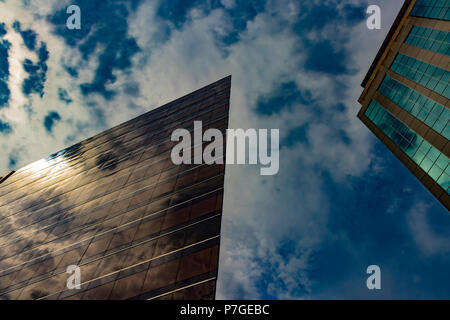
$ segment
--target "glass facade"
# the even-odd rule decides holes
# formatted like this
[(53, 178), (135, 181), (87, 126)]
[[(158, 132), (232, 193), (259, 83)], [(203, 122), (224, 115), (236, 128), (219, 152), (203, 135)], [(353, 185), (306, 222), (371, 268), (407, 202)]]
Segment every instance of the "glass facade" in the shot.
[(450, 0), (417, 0), (415, 5), (411, 12), (411, 15), (414, 16), (428, 18), (446, 20), (450, 20)]
[(442, 105), (414, 90), (386, 75), (378, 90), (382, 94), (398, 105), (400, 107), (438, 132), (448, 139), (450, 139), (450, 110)]
[(399, 74), (411, 80), (416, 82), (429, 89), (434, 91), (439, 94), (444, 96), (449, 99), (450, 97), (450, 72), (427, 63), (402, 54), (398, 54), (390, 69)]
[(419, 166), (436, 182), (449, 194), (450, 192), (450, 159), (438, 150), (396, 118), (380, 105), (376, 101), (372, 100), (364, 114), (388, 137)]
[(446, 55), (450, 55), (450, 32), (434, 29), (417, 26), (413, 26), (405, 42), (407, 44), (418, 47), (435, 52)]
[[(448, 159), (450, 155), (450, 113), (449, 109), (450, 87), (450, 74), (448, 59), (450, 55), (450, 0), (416, 0), (414, 1), (405, 1), (361, 84), (364, 89), (358, 101), (363, 105), (357, 116), (372, 132), (377, 126), (381, 131), (375, 130), (382, 142), (392, 148), (392, 141), (399, 147), (394, 154), (403, 160), (408, 156), (412, 161), (401, 161), (423, 184), (444, 207), (450, 210), (449, 178)], [(417, 169), (417, 163), (428, 175)], [(405, 39), (403, 43), (398, 43), (398, 39)]]
[[(169, 157), (175, 142), (170, 141), (171, 132), (177, 128), (184, 128), (193, 131), (193, 121), (203, 121), (204, 130), (211, 127), (226, 131), (228, 119), (231, 78), (228, 77), (204, 88), (37, 162), (18, 170), (0, 185), (0, 299), (214, 299), (217, 273), (224, 178), (224, 165), (174, 165)], [(79, 266), (81, 274), (81, 289), (67, 289), (67, 280), (70, 275), (65, 271), (69, 265)]]

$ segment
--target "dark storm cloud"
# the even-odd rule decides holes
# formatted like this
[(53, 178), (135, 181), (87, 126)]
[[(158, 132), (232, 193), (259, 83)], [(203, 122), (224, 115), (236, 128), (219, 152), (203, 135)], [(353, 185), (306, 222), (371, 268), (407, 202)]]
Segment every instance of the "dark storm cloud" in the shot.
[[(100, 47), (105, 47), (99, 57), (99, 63), (93, 81), (89, 83), (80, 84), (81, 93), (84, 95), (95, 93), (101, 94), (105, 99), (110, 99), (117, 93), (107, 88), (108, 85), (115, 83), (116, 79), (113, 73), (116, 70), (125, 70), (131, 67), (131, 59), (139, 50), (136, 40), (132, 37), (128, 37), (128, 28), (127, 19), (131, 12), (135, 11), (141, 0), (135, 0), (125, 3), (121, 1), (85, 0), (81, 0), (71, 3), (80, 7), (82, 16), (81, 26), (81, 30), (70, 30), (66, 28), (66, 20), (68, 16), (64, 8), (53, 15), (48, 17), (49, 21), (54, 24), (56, 34), (62, 37), (68, 45), (73, 47), (80, 51), (84, 60), (88, 60), (96, 49)], [(77, 73), (73, 66), (68, 66), (67, 70), (71, 76), (77, 77)]]
[(57, 121), (61, 120), (61, 116), (56, 112), (54, 111), (50, 111), (44, 119), (43, 123), (45, 128), (48, 132), (52, 132), (54, 126), (56, 122)]

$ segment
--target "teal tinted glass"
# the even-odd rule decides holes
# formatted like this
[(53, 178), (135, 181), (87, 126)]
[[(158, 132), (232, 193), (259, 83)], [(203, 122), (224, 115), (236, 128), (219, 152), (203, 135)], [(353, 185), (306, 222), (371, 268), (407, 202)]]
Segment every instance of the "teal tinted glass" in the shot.
[(386, 75), (378, 90), (382, 94), (398, 105), (398, 106), (406, 111), (435, 130), (437, 133), (442, 134), (445, 138), (450, 139), (450, 110), (442, 105), (414, 90)]
[(417, 164), (436, 182), (448, 193), (450, 193), (450, 159), (430, 144), (418, 134), (412, 130), (395, 117), (374, 100), (372, 100), (367, 109), (365, 115), (404, 152)]
[(415, 5), (411, 12), (412, 17), (413, 16), (437, 19), (446, 20), (450, 20), (450, 0), (417, 0)]
[(450, 93), (447, 89), (450, 82), (450, 72), (422, 61), (416, 59), (402, 54), (398, 54), (390, 69), (395, 72), (411, 80), (416, 82), (429, 89), (434, 91), (439, 94), (444, 96), (449, 99), (450, 97)]
[(422, 27), (418, 26), (413, 26), (405, 42), (406, 44), (418, 47), (435, 52), (446, 55), (450, 55), (450, 33), (445, 31), (427, 28)]

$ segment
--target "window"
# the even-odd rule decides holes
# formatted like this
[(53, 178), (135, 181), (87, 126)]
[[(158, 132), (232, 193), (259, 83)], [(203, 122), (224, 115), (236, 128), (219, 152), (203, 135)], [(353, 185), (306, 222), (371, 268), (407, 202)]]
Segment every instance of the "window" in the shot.
[(413, 16), (438, 19), (445, 20), (450, 20), (450, 0), (417, 0), (415, 5), (411, 12), (412, 17)]
[(405, 41), (406, 44), (418, 47), (435, 52), (445, 55), (450, 55), (450, 32), (422, 27), (418, 26), (413, 26), (410, 33)]
[(398, 54), (390, 69), (395, 72), (413, 81), (414, 81), (431, 90), (450, 99), (450, 95), (447, 95), (449, 91), (447, 88), (449, 86), (450, 76), (450, 72), (435, 66), (402, 54)]
[(398, 105), (398, 106), (406, 111), (435, 130), (437, 133), (441, 134), (448, 139), (450, 139), (450, 110), (442, 105), (397, 81), (386, 75), (378, 90), (382, 94)]
[(376, 101), (372, 100), (365, 113), (365, 115), (405, 153), (417, 164), (436, 182), (449, 194), (450, 192), (450, 159), (445, 155), (435, 148), (424, 139), (396, 118), (379, 104)]

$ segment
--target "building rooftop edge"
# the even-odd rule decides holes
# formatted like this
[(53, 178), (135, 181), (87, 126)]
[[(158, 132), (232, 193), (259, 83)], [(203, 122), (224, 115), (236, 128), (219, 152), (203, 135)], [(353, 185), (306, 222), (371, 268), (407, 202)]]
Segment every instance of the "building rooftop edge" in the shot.
[[(82, 140), (75, 144), (64, 148), (56, 152), (49, 156), (50, 157), (75, 146), (86, 141), (93, 140), (100, 137), (105, 133), (110, 132), (119, 127), (130, 123), (153, 112), (157, 109), (163, 108), (175, 104), (180, 101), (196, 94), (201, 91), (221, 84), (226, 83), (231, 87), (232, 74), (230, 74), (220, 79), (203, 86), (193, 91), (157, 107), (151, 110), (145, 112), (137, 116), (118, 124), (111, 127), (92, 136)], [(4, 182), (8, 177), (14, 173), (22, 170), (31, 166), (37, 162), (47, 159), (49, 157), (35, 160), (19, 168), (16, 168), (10, 173), (0, 176), (1, 182)]]
[(384, 52), (388, 46), (394, 35), (396, 30), (400, 24), (401, 21), (407, 11), (409, 6), (413, 0), (405, 0), (402, 7), (399, 12), (385, 39), (382, 44), (375, 57), (372, 63), (361, 84), (362, 87), (365, 87), (370, 78), (370, 77), (376, 68)]

